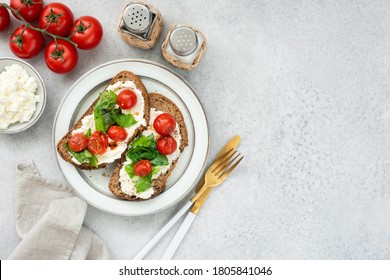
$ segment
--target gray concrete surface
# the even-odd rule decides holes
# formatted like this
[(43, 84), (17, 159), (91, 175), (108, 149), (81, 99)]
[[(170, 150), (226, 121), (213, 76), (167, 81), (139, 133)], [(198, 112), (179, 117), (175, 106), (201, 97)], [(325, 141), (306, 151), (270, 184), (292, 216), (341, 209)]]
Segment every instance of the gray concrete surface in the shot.
[[(102, 63), (119, 58), (139, 58), (152, 60), (177, 71), (194, 87), (208, 117), (210, 132), (209, 163), (226, 141), (235, 134), (241, 135), (242, 141), (239, 151), (246, 157), (235, 173), (223, 186), (216, 190), (199, 214), (175, 256), (176, 259), (390, 259), (390, 2), (385, 0), (371, 1), (201, 1), (148, 1), (160, 10), (165, 20), (163, 37), (173, 23), (188, 23), (202, 30), (208, 39), (208, 47), (199, 67), (191, 72), (176, 69), (164, 61), (159, 48), (163, 40), (153, 50), (142, 50), (129, 46), (119, 38), (116, 29), (119, 13), (129, 1), (83, 1), (62, 1), (71, 7), (76, 17), (87, 14), (97, 17), (104, 26), (104, 39), (99, 47), (91, 51), (80, 51), (80, 61), (76, 70), (66, 75), (57, 75), (46, 69), (43, 53), (28, 61), (43, 75), (48, 91), (47, 107), (39, 122), (27, 131), (16, 135), (0, 135), (1, 166), (0, 241), (0, 258), (5, 259), (19, 242), (14, 223), (14, 185), (16, 163), (33, 158), (43, 176), (66, 183), (56, 163), (51, 135), (54, 116), (61, 99), (75, 80), (90, 69)], [(170, 218), (183, 205), (184, 200), (170, 208), (154, 215), (139, 217), (123, 217), (106, 213), (92, 207), (88, 208), (85, 224), (105, 240), (114, 259), (130, 259)], [(159, 259), (173, 234), (173, 229), (148, 257)], [(7, 32), (0, 33), (0, 56), (13, 56), (7, 45)], [(19, 24), (14, 19), (9, 33)]]

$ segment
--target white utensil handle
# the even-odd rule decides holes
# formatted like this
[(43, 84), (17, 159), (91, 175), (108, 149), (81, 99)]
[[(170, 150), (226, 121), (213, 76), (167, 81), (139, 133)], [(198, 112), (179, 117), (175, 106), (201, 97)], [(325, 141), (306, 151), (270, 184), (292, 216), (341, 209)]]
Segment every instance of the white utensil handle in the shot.
[(170, 260), (173, 256), (180, 244), (184, 237), (194, 220), (196, 216), (196, 215), (191, 212), (189, 212), (186, 218), (174, 237), (165, 252), (162, 258), (164, 260)]
[(176, 215), (172, 217), (170, 221), (163, 227), (159, 230), (159, 231), (140, 251), (133, 259), (134, 260), (139, 260), (144, 259), (144, 258), (149, 252), (159, 241), (184, 214), (193, 204), (190, 200), (176, 213)]

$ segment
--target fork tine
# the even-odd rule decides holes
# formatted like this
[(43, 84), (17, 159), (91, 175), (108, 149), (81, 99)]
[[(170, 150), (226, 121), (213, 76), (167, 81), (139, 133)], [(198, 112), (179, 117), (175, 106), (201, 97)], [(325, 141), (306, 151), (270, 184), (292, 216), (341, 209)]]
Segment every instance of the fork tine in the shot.
[(230, 149), (224, 153), (220, 155), (215, 158), (214, 162), (218, 160), (220, 160), (226, 156), (228, 155), (226, 154), (228, 154), (233, 150), (235, 149), (233, 148)]
[(241, 161), (244, 157), (243, 155), (238, 161), (225, 172), (224, 172), (222, 176), (221, 176), (218, 178), (222, 180), (222, 181), (226, 179), (230, 174), (237, 166)]
[[(230, 158), (224, 162), (217, 168), (215, 169), (215, 173), (217, 177), (221, 177), (219, 176), (223, 174), (223, 173), (241, 154), (239, 152), (234, 158), (230, 159)], [(233, 157), (234, 153), (232, 156)]]
[(217, 165), (213, 168), (212, 168), (211, 172), (216, 172), (216, 170), (220, 169), (220, 167), (224, 165), (227, 162), (235, 155), (237, 151), (234, 151), (234, 152), (230, 154), (226, 157), (220, 160), (218, 164), (219, 165)]
[(228, 160), (231, 156), (232, 151), (234, 155), (235, 151), (235, 149), (231, 148), (233, 149), (231, 149), (223, 155), (222, 156), (217, 158), (214, 162), (209, 168), (208, 170), (216, 170), (214, 169), (220, 165), (220, 164), (226, 160)]

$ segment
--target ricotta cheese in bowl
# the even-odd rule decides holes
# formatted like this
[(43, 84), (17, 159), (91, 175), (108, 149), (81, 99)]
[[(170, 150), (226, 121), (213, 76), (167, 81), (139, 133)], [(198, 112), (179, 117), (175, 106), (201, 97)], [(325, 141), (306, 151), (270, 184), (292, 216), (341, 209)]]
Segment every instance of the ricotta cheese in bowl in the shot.
[(45, 102), (45, 88), (42, 80), (37, 72), (28, 64), (20, 60), (11, 58), (0, 58), (0, 133), (13, 133), (22, 131), (34, 124), (41, 114), (43, 110)]

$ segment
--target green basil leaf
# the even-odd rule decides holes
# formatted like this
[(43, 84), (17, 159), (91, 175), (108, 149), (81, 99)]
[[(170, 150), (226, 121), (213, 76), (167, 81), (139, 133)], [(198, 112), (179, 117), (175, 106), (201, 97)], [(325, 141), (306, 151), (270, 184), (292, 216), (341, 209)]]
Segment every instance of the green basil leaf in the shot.
[(156, 174), (160, 171), (160, 167), (158, 166), (153, 166), (152, 169), (151, 174), (152, 172), (152, 176)]
[(145, 147), (151, 147), (152, 145), (152, 144), (151, 140), (147, 137), (143, 135), (140, 136), (140, 137), (135, 140), (131, 143), (131, 146), (133, 149), (140, 146)]
[(116, 109), (111, 111), (111, 117), (114, 121), (117, 124), (121, 127), (126, 128), (130, 127), (137, 123), (137, 122), (132, 114), (122, 114), (120, 111), (120, 109)]
[(91, 136), (91, 130), (89, 127), (88, 129), (85, 135), (86, 135), (87, 138), (90, 138)]
[(141, 159), (145, 159), (150, 160), (156, 157), (156, 151), (152, 149), (144, 147), (139, 146), (134, 149), (134, 151)]
[(140, 160), (137, 154), (135, 153), (134, 153), (133, 149), (129, 149), (129, 150), (126, 154), (127, 158), (128, 158), (134, 163), (138, 161), (139, 160)]
[(157, 152), (156, 156), (152, 159), (150, 161), (153, 166), (165, 166), (169, 164), (168, 160), (166, 156), (161, 154), (162, 153)]
[(133, 179), (136, 175), (135, 176), (133, 168), (135, 163), (131, 163), (133, 164), (126, 165), (125, 168), (126, 173), (128, 174), (131, 179)]
[(97, 109), (100, 111), (105, 110), (112, 110), (116, 104), (117, 99), (117, 95), (112, 91), (103, 91), (100, 95), (99, 99), (95, 107)]
[(157, 149), (156, 142), (154, 136), (154, 134), (149, 134), (151, 135), (147, 135), (149, 136), (147, 137), (151, 143), (150, 146), (150, 148), (155, 149)]
[(70, 153), (78, 162), (83, 163), (86, 161), (86, 158), (84, 154), (80, 152), (75, 152), (72, 150), (70, 148), (68, 144), (66, 144), (66, 147)]
[(146, 159), (150, 160), (153, 166), (160, 166), (164, 165), (164, 166), (169, 164), (168, 160), (166, 156), (159, 153), (156, 147), (156, 142), (153, 134), (146, 136), (142, 135), (131, 143), (131, 147), (127, 153), (127, 157), (133, 162), (136, 162), (142, 159)]
[(84, 153), (85, 156), (89, 162), (90, 165), (94, 167), (97, 167), (98, 165), (98, 160), (96, 156), (89, 151), (89, 150), (86, 149), (83, 151), (79, 153)]
[(101, 113), (96, 107), (94, 110), (94, 114), (95, 128), (97, 131), (102, 131), (100, 132), (106, 133), (104, 117)]
[(142, 159), (146, 159), (150, 160), (156, 157), (156, 151), (151, 149), (140, 146), (139, 146), (134, 149), (130, 149), (126, 155), (132, 162), (136, 162)]
[(98, 161), (97, 157), (90, 152), (86, 149), (80, 152), (74, 152), (74, 151), (70, 149), (69, 145), (67, 144), (66, 146), (68, 150), (71, 154), (78, 162), (83, 163), (88, 162), (91, 166), (96, 167), (98, 166)]
[(152, 172), (151, 172), (146, 176), (142, 177), (138, 177), (137, 175), (137, 179), (135, 183), (135, 187), (138, 193), (146, 191), (151, 185)]
[(115, 124), (115, 123), (111, 116), (110, 112), (105, 112), (104, 114), (103, 112), (104, 125), (105, 131), (103, 132), (107, 132), (110, 127), (111, 126)]

